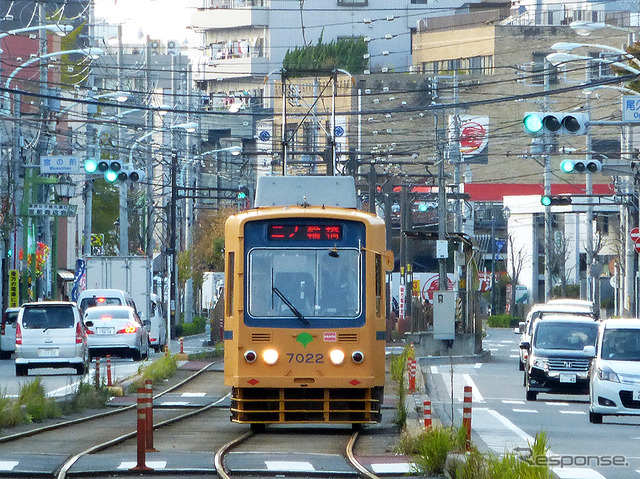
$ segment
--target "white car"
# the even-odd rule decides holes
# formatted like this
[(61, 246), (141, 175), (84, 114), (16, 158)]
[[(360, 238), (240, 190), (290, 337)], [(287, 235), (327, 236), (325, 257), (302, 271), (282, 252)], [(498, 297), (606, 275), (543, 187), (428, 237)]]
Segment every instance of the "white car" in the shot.
[(88, 373), (89, 359), (87, 340), (87, 331), (75, 302), (52, 301), (50, 302), (24, 303), (20, 310), (17, 320), (15, 338), (15, 362), (16, 376), (26, 376), (29, 368), (75, 368), (78, 374)]
[(600, 329), (590, 377), (590, 392), (589, 419), (591, 423), (601, 424), (604, 415), (640, 415), (640, 319), (627, 319), (608, 319), (602, 322)]
[(1, 323), (0, 324), (0, 359), (9, 359), (15, 350), (15, 335), (17, 319), (20, 308), (18, 307), (14, 307), (10, 308), (7, 308), (3, 314)]
[(89, 349), (91, 357), (104, 357), (108, 354), (114, 356), (130, 356), (136, 361), (147, 357), (149, 352), (149, 335), (135, 310), (129, 306), (96, 306), (86, 310), (84, 320), (87, 329)]

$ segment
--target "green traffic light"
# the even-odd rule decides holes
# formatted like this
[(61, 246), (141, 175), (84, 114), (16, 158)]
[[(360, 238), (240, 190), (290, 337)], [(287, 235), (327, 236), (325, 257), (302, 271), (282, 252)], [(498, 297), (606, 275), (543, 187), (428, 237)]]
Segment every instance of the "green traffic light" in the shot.
[(426, 203), (421, 202), (418, 208), (420, 212), (426, 212), (428, 208)]
[(239, 198), (237, 199), (244, 199), (246, 198), (246, 194), (243, 192), (239, 192), (237, 197)]
[(527, 131), (532, 134), (538, 133), (542, 130), (543, 126), (542, 121), (539, 115), (535, 114), (530, 114), (525, 116), (523, 120), (524, 126)]
[(572, 160), (563, 160), (560, 165), (560, 169), (565, 173), (570, 173), (574, 172), (575, 166), (574, 161)]
[(85, 172), (90, 173), (95, 173), (98, 167), (98, 162), (92, 159), (89, 159), (84, 162), (83, 168), (84, 167)]
[(111, 170), (107, 170), (104, 174), (104, 177), (107, 182), (112, 183), (116, 181), (118, 177), (118, 174), (115, 172)]
[(552, 201), (551, 197), (549, 196), (542, 196), (541, 199), (541, 204), (544, 206), (550, 206)]

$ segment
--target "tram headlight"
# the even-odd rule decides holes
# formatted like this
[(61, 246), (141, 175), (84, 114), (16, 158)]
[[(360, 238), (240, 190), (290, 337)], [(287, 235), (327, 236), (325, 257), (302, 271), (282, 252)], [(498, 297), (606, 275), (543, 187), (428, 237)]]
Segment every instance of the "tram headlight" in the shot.
[(352, 360), (357, 364), (359, 364), (363, 362), (364, 358), (364, 354), (360, 351), (354, 351), (352, 354)]
[(262, 357), (265, 363), (272, 365), (276, 363), (278, 359), (279, 355), (277, 351), (274, 349), (267, 349), (262, 352)]
[(331, 362), (335, 365), (339, 365), (343, 363), (345, 357), (345, 353), (342, 350), (338, 349), (334, 349), (329, 352), (329, 354)]
[(248, 363), (252, 363), (256, 360), (257, 356), (257, 355), (254, 350), (249, 350), (244, 353), (245, 362), (246, 360)]

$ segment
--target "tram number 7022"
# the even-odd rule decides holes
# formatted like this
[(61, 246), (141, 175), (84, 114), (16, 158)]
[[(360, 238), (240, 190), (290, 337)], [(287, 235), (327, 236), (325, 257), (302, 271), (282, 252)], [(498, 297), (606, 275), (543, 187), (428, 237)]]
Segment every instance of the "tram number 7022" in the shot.
[(301, 363), (324, 363), (324, 355), (321, 353), (314, 354), (312, 353), (303, 354), (299, 353), (298, 354), (290, 353), (286, 353), (286, 356), (289, 358), (288, 363), (294, 363), (292, 362)]

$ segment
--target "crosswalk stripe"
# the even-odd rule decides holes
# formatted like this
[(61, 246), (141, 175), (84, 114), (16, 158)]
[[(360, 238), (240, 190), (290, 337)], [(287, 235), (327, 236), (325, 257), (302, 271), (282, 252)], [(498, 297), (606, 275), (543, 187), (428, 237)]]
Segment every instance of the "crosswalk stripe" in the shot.
[(286, 471), (305, 472), (314, 472), (316, 471), (312, 464), (306, 461), (265, 461), (265, 464), (268, 470)]

